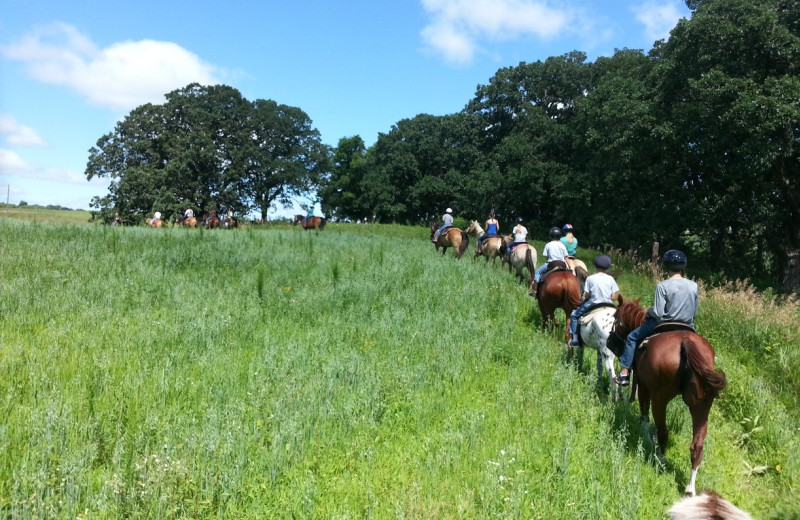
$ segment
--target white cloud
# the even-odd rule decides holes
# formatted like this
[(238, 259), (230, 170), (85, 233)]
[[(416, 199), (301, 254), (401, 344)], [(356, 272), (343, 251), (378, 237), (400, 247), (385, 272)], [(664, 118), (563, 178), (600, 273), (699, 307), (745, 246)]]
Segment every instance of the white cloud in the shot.
[(101, 49), (72, 26), (62, 23), (56, 23), (36, 30), (16, 43), (0, 49), (6, 57), (24, 62), (33, 77), (41, 82), (69, 87), (97, 105), (119, 110), (129, 110), (147, 102), (162, 103), (164, 94), (193, 82), (207, 85), (220, 83), (217, 78), (218, 70), (181, 46), (171, 42), (148, 40), (119, 42)]
[(0, 175), (7, 175), (30, 179), (36, 179), (61, 182), (62, 183), (86, 185), (87, 181), (83, 173), (61, 167), (34, 166), (30, 164), (17, 153), (10, 150), (0, 149)]
[(565, 29), (571, 17), (567, 11), (550, 8), (543, 2), (532, 0), (421, 0), (422, 6), (432, 16), (432, 22), (421, 31), (422, 38), (426, 45), (444, 56), (447, 61), (458, 63), (467, 63), (471, 61), (481, 42), (485, 40), (492, 41), (507, 40), (525, 36), (531, 36), (546, 40), (560, 35)]
[(636, 19), (645, 26), (646, 37), (653, 42), (657, 40), (669, 38), (669, 33), (684, 15), (679, 8), (674, 2), (657, 2), (651, 1), (643, 4), (632, 9)]
[(11, 145), (27, 147), (45, 146), (46, 142), (35, 130), (27, 126), (18, 123), (12, 117), (5, 114), (0, 114), (0, 135), (4, 136), (7, 143)]

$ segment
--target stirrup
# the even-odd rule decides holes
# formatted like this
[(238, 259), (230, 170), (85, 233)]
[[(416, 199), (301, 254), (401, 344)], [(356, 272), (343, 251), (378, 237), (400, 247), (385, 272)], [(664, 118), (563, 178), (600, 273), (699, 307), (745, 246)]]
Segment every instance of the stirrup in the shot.
[(626, 374), (627, 375), (616, 374), (613, 379), (614, 383), (615, 383), (620, 386), (626, 386), (630, 384), (630, 373)]

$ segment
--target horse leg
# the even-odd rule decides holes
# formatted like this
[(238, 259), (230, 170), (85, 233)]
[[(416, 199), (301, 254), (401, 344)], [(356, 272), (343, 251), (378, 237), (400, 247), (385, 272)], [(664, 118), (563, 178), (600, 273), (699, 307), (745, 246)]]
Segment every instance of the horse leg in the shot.
[(707, 421), (711, 405), (713, 401), (709, 399), (695, 403), (690, 408), (693, 426), (693, 438), (690, 447), (690, 457), (692, 466), (690, 480), (685, 489), (685, 496), (695, 496), (695, 485), (698, 468), (703, 459), (704, 442), (707, 432), (708, 425)]
[(666, 422), (666, 416), (667, 400), (658, 396), (652, 400), (652, 410), (654, 423), (656, 427), (656, 433), (660, 457), (663, 457), (666, 450), (669, 433)]

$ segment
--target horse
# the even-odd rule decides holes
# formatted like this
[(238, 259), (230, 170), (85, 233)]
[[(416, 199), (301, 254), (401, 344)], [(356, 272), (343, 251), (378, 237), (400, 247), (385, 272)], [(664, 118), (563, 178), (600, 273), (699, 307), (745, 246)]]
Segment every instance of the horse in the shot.
[[(697, 471), (703, 456), (704, 441), (707, 433), (709, 413), (714, 400), (727, 384), (726, 374), (714, 368), (715, 351), (706, 339), (687, 327), (677, 330), (670, 328), (676, 324), (661, 324), (655, 328), (655, 334), (646, 339), (642, 347), (638, 348), (634, 358), (630, 402), (635, 399), (637, 387), (641, 419), (647, 422), (651, 405), (661, 457), (666, 449), (669, 434), (666, 422), (667, 403), (680, 394), (690, 411), (692, 419), (693, 438), (690, 447), (691, 475), (685, 491), (686, 496), (694, 496)], [(608, 345), (617, 355), (629, 333), (645, 321), (646, 312), (637, 301), (623, 303), (618, 307)]]
[(441, 246), (442, 250), (442, 256), (444, 256), (448, 247), (453, 247), (455, 251), (456, 257), (460, 259), (468, 247), (469, 241), (469, 237), (467, 233), (459, 228), (451, 227), (446, 228), (435, 238), (438, 227), (436, 223), (432, 221), (430, 238), (434, 245), (437, 252)]
[(225, 228), (238, 228), (239, 226), (239, 222), (237, 218), (232, 216), (228, 217), (226, 216), (222, 221), (222, 227)]
[(307, 218), (302, 215), (295, 215), (294, 218), (293, 225), (301, 224), (302, 228), (306, 230), (313, 229), (320, 230), (324, 229), (326, 223), (326, 219), (322, 217), (314, 216), (307, 217)]
[(692, 520), (705, 519), (728, 520), (753, 520), (751, 516), (746, 512), (738, 508), (715, 492), (708, 492), (695, 496), (682, 498), (671, 507), (668, 512), (670, 515), (671, 520)]
[[(498, 256), (502, 259), (506, 247), (502, 236), (498, 235), (494, 235), (485, 238), (479, 251), (476, 247), (475, 257), (484, 256), (487, 264), (491, 257), (494, 266)], [(484, 230), (477, 221), (471, 220), (469, 226), (466, 231), (467, 234), (471, 234), (478, 238), (484, 234)]]
[(205, 228), (209, 229), (220, 228), (220, 220), (217, 215), (215, 210), (212, 210), (211, 212), (204, 214), (202, 218)]
[(146, 218), (146, 225), (150, 227), (158, 228), (162, 228), (163, 226), (163, 220), (159, 219), (155, 220), (151, 218)]
[[(552, 261), (550, 270), (546, 271), (538, 284), (537, 299), (544, 326), (552, 322), (555, 326), (559, 325), (555, 318), (555, 310), (561, 308), (566, 316), (566, 330), (565, 335), (569, 336), (570, 315), (581, 303), (581, 295), (578, 280), (562, 261)], [(532, 281), (529, 295), (534, 296)]]
[(574, 256), (566, 256), (565, 261), (567, 266), (578, 279), (581, 293), (582, 294), (585, 286), (585, 282), (589, 275), (587, 266), (583, 261)]
[(191, 217), (179, 218), (175, 221), (182, 227), (187, 227), (196, 228), (198, 224), (197, 218), (193, 216)]
[[(533, 280), (533, 276), (536, 270), (537, 254), (535, 247), (527, 243), (523, 243), (516, 246), (513, 250), (510, 255), (504, 255), (502, 258), (502, 265), (508, 264), (510, 273), (512, 270), (512, 266), (515, 271), (515, 275), (522, 283), (524, 280), (523, 269), (528, 268), (529, 283)], [(510, 235), (503, 235), (503, 246), (506, 247), (511, 243), (512, 239)]]
[[(591, 306), (586, 313), (579, 317), (581, 346), (577, 347), (578, 351), (578, 363), (582, 366), (583, 360), (584, 347), (589, 347), (597, 350), (597, 367), (598, 379), (602, 378), (604, 368), (612, 382), (615, 375), (614, 364), (615, 356), (607, 347), (607, 341), (614, 324), (617, 309), (612, 303)], [(622, 297), (618, 295), (618, 305), (623, 303)]]

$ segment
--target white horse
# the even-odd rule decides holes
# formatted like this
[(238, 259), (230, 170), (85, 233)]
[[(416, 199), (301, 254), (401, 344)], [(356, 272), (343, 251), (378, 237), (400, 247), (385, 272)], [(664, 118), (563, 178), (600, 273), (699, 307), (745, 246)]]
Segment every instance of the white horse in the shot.
[(580, 367), (583, 363), (584, 345), (597, 350), (597, 366), (598, 378), (602, 378), (603, 367), (612, 381), (615, 375), (614, 365), (615, 355), (607, 348), (606, 343), (614, 325), (616, 309), (613, 305), (597, 308), (579, 318), (580, 334), (583, 346), (578, 347), (578, 363)]

